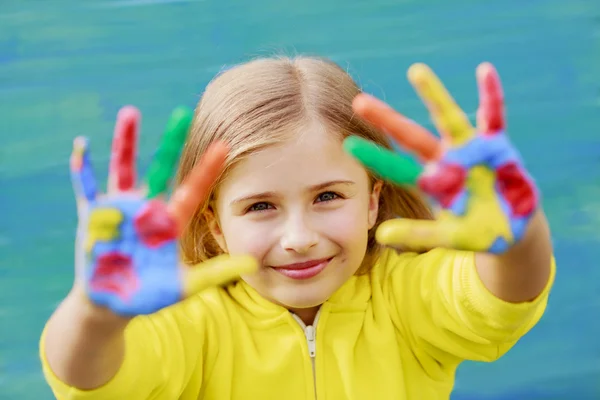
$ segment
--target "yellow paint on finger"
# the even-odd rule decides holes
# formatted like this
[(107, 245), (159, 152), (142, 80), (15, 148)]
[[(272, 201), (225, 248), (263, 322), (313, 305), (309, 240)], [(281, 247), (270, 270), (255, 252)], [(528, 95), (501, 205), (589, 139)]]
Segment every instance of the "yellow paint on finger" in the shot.
[(441, 81), (427, 65), (418, 63), (411, 66), (408, 71), (408, 78), (428, 107), (433, 121), (440, 132), (449, 137), (451, 146), (458, 146), (464, 144), (475, 135), (475, 131), (464, 112), (456, 103)]

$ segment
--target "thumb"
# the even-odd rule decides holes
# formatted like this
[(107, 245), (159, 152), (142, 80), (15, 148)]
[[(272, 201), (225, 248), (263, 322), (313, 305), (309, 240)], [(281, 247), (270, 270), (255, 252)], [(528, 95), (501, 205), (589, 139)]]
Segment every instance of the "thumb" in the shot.
[(184, 297), (188, 297), (210, 287), (218, 286), (239, 278), (240, 275), (252, 273), (256, 271), (258, 267), (258, 263), (253, 256), (239, 256), (221, 255), (191, 267), (186, 267), (184, 277)]
[(386, 221), (381, 224), (377, 230), (376, 234), (376, 238), (378, 242), (384, 245), (396, 247), (407, 248), (414, 250), (427, 250), (438, 247), (449, 248), (454, 248), (460, 233), (460, 225), (453, 217), (437, 220), (425, 220), (395, 219)]

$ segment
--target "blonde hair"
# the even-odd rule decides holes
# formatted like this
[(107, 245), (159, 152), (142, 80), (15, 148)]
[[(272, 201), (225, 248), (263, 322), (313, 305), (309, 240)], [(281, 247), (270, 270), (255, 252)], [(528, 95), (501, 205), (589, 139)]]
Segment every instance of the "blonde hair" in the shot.
[[(290, 139), (303, 126), (312, 121), (317, 121), (325, 126), (328, 132), (339, 135), (340, 141), (347, 136), (354, 135), (370, 140), (391, 150), (390, 142), (382, 133), (354, 115), (351, 104), (355, 96), (361, 92), (360, 88), (344, 70), (329, 60), (311, 57), (279, 58), (258, 59), (233, 67), (218, 75), (207, 87), (196, 109), (191, 131), (183, 150), (176, 179), (177, 183), (182, 182), (212, 142), (218, 139), (226, 142), (231, 148), (221, 180), (232, 167), (246, 156), (262, 149)], [(381, 190), (378, 219), (374, 227), (369, 231), (366, 255), (359, 272), (365, 272), (369, 270), (378, 254), (380, 248), (375, 239), (375, 230), (382, 221), (398, 217), (424, 219), (432, 219), (431, 211), (421, 197), (413, 191), (384, 182)], [(182, 253), (185, 262), (195, 264), (223, 253), (212, 236), (203, 213), (209, 203), (210, 197), (196, 212), (181, 238)], [(377, 180), (370, 173), (373, 183)]]

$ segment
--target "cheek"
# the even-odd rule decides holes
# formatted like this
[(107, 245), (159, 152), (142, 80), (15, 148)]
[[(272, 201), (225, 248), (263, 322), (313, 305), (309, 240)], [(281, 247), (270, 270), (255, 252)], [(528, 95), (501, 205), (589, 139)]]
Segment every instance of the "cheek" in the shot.
[(274, 230), (270, 224), (262, 222), (257, 222), (242, 218), (236, 218), (223, 225), (223, 232), (229, 253), (233, 255), (240, 254), (250, 254), (261, 260), (276, 241)]
[(367, 207), (361, 202), (349, 202), (340, 208), (323, 213), (320, 219), (321, 231), (331, 240), (344, 247), (350, 247), (350, 251), (354, 248), (360, 249), (366, 244), (368, 236), (368, 214)]

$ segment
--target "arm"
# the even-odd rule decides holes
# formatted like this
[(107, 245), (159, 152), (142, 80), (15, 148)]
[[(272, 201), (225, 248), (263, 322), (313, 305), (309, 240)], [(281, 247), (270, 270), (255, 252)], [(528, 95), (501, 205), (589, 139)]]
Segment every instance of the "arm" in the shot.
[(515, 303), (530, 301), (536, 298), (547, 285), (551, 272), (552, 248), (549, 227), (543, 212), (539, 210), (533, 217), (523, 239), (503, 254), (497, 255), (486, 253), (477, 253), (475, 260), (478, 274), (485, 287), (498, 298), (508, 302)]
[[(420, 63), (409, 69), (409, 79), (425, 102), (442, 138), (438, 140), (423, 128), (411, 122), (383, 103), (367, 95), (359, 95), (354, 101), (354, 108), (357, 113), (390, 135), (406, 149), (415, 152), (427, 166), (414, 180), (396, 181), (388, 163), (379, 162), (383, 157), (372, 157), (387, 150), (355, 145), (353, 154), (381, 176), (399, 184), (418, 184), (421, 190), (435, 200), (440, 210), (435, 221), (400, 219), (385, 222), (377, 228), (377, 241), (386, 245), (418, 249), (436, 249), (415, 258), (413, 267), (398, 267), (390, 274), (392, 303), (398, 301), (399, 316), (405, 329), (411, 332), (415, 351), (424, 353), (434, 363), (455, 365), (463, 359), (496, 360), (537, 322), (544, 311), (555, 269), (548, 226), (541, 208), (538, 191), (505, 132), (503, 95), (498, 75), (490, 64), (484, 62), (476, 70), (481, 103), (477, 113), (478, 124), (475, 128), (430, 69)], [(398, 161), (398, 168), (405, 164)]]
[(386, 272), (382, 277), (382, 285), (392, 312), (392, 316), (401, 332), (405, 334), (413, 351), (426, 371), (431, 375), (452, 373), (462, 360), (493, 361), (499, 358), (538, 322), (545, 310), (554, 275), (555, 268), (553, 260), (548, 263), (549, 277), (537, 297), (531, 301), (516, 303), (508, 302), (498, 297), (489, 290), (480, 278), (475, 263), (478, 253), (443, 249), (435, 249), (422, 254), (406, 253), (397, 254), (392, 250), (387, 250), (382, 258)]
[(47, 377), (50, 371), (66, 385), (75, 387), (85, 390), (93, 389), (103, 386), (113, 378), (122, 365), (125, 353), (125, 346), (124, 333), (129, 320), (115, 315), (106, 310), (100, 309), (89, 302), (82, 291), (75, 288), (60, 305), (48, 322), (42, 337), (41, 356), (44, 361), (45, 371)]
[(477, 113), (478, 125), (474, 128), (432, 71), (423, 65), (414, 65), (409, 71), (409, 79), (424, 100), (442, 137), (440, 142), (421, 127), (411, 122), (385, 104), (367, 95), (358, 95), (354, 102), (354, 111), (377, 127), (390, 134), (397, 143), (414, 152), (430, 167), (421, 173), (416, 172), (409, 176), (407, 162), (398, 155), (388, 155), (389, 162), (382, 162), (387, 151), (364, 143), (353, 143), (347, 139), (351, 153), (380, 176), (401, 185), (418, 183), (420, 188), (438, 202), (442, 209), (437, 221), (389, 221), (378, 228), (377, 238), (380, 243), (412, 248), (428, 248), (441, 247), (477, 251), (476, 263), (479, 276), (486, 288), (500, 299), (517, 303), (531, 300), (539, 294), (549, 279), (552, 248), (548, 224), (539, 204), (538, 191), (523, 165), (517, 152), (508, 140), (505, 130), (503, 93), (497, 71), (489, 64), (484, 63), (476, 70), (481, 103)]
[[(45, 377), (57, 399), (82, 400), (120, 399), (143, 400), (154, 398), (177, 398), (195, 373), (202, 377), (203, 371), (197, 368), (202, 365), (205, 320), (202, 316), (206, 314), (193, 301), (190, 307), (182, 303), (149, 316), (138, 316), (128, 321), (104, 309), (97, 308), (73, 291), (59, 307), (48, 322), (41, 339), (40, 354)], [(188, 332), (194, 333), (192, 338)]]
[(86, 140), (82, 138), (75, 139), (71, 162), (71, 172), (80, 219), (75, 249), (76, 283), (72, 291), (49, 320), (41, 339), (40, 350), (45, 377), (58, 399), (120, 399), (177, 398), (192, 376), (201, 377), (203, 372), (196, 370), (197, 363), (203, 356), (204, 310), (199, 310), (199, 317), (191, 319), (183, 311), (182, 300), (204, 289), (222, 284), (256, 269), (258, 263), (251, 257), (217, 257), (202, 263), (201, 267), (190, 268), (181, 265), (178, 238), (221, 171), (227, 152), (227, 146), (219, 142), (210, 147), (167, 203), (160, 195), (165, 192), (180, 148), (185, 140), (192, 114), (190, 110), (178, 109), (172, 115), (143, 188), (135, 188), (135, 149), (140, 112), (130, 106), (119, 111), (110, 165), (107, 195), (99, 195), (93, 173)]

